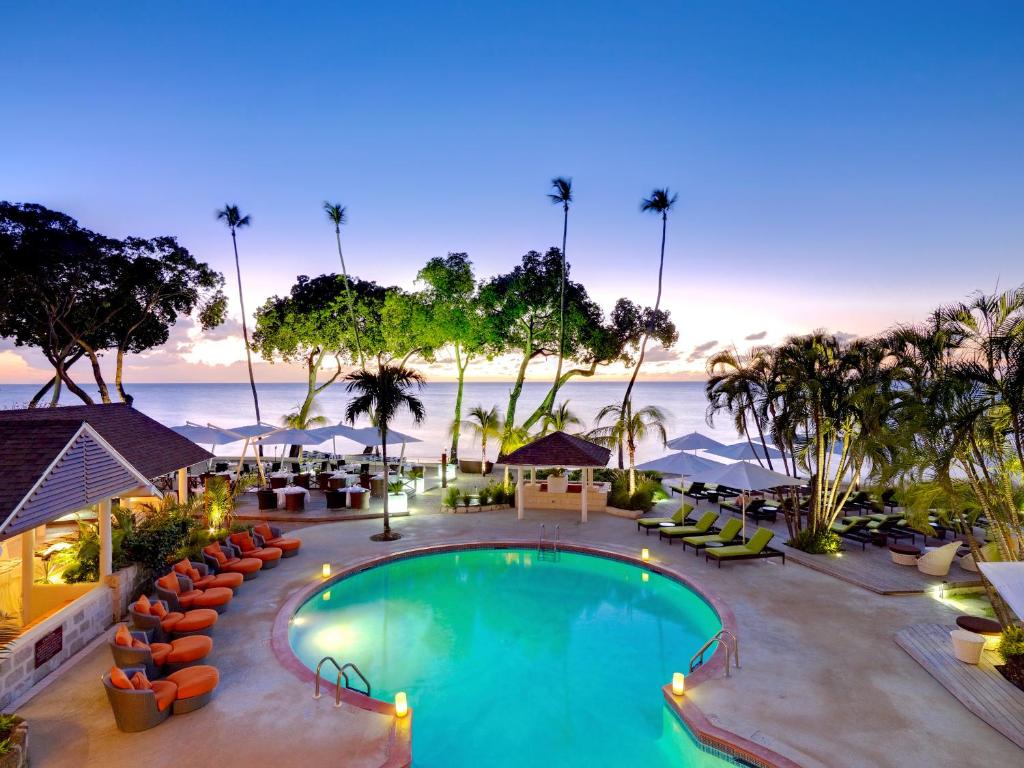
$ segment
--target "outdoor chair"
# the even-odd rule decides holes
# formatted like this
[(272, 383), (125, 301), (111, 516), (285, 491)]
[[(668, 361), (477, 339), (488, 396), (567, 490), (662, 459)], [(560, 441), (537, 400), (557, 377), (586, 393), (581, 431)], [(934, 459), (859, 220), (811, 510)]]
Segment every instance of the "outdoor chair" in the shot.
[(146, 674), (144, 668), (140, 667), (114, 667), (103, 676), (102, 680), (118, 729), (124, 732), (140, 732), (156, 726), (168, 718), (173, 712), (172, 706), (176, 693), (176, 685), (158, 681), (136, 690), (131, 679), (138, 673)]
[(277, 495), (274, 491), (273, 486), (269, 489), (261, 489), (257, 491), (258, 510), (272, 510), (277, 509)]
[(270, 487), (274, 490), (284, 488), (287, 486), (287, 478), (283, 477), (270, 477), (269, 480)]
[(677, 526), (685, 525), (694, 507), (688, 503), (680, 504), (679, 509), (670, 517), (637, 518), (637, 530), (645, 529), (648, 536), (652, 529), (658, 529), (664, 523), (673, 523)]
[(317, 476), (317, 488), (323, 492), (325, 492), (329, 489), (330, 485), (331, 474), (327, 472), (320, 472)]
[(294, 485), (308, 490), (310, 487), (310, 477), (309, 473), (302, 473), (296, 475), (294, 481)]
[(144, 595), (131, 605), (129, 612), (132, 624), (136, 629), (148, 632), (156, 642), (168, 642), (170, 637), (181, 637), (193, 635), (209, 635), (219, 616), (215, 610), (203, 608), (193, 609), (186, 612), (170, 611), (166, 603), (160, 600), (151, 601)]
[(348, 504), (350, 508), (360, 510), (369, 510), (370, 506), (370, 492), (364, 489), (359, 490), (348, 490)]
[(227, 587), (209, 587), (204, 590), (194, 588), (192, 581), (186, 576), (173, 570), (153, 582), (158, 599), (165, 601), (171, 611), (183, 612), (195, 608), (208, 608), (220, 613), (226, 612), (233, 597), (233, 591)]
[(940, 577), (948, 575), (953, 559), (957, 556), (957, 552), (961, 545), (961, 541), (953, 541), (940, 547), (934, 548), (926, 548), (924, 554), (917, 559), (917, 567), (920, 572), (928, 575)]
[(726, 522), (719, 534), (710, 534), (698, 536), (690, 536), (682, 538), (684, 551), (688, 545), (695, 549), (695, 556), (699, 555), (699, 550), (705, 548), (710, 544), (715, 545), (724, 545), (732, 543), (740, 534), (742, 527), (742, 521), (733, 518)]
[(347, 507), (347, 493), (343, 492), (343, 491), (331, 489), (326, 492), (326, 505), (328, 509), (335, 509)]
[(719, 514), (714, 512), (706, 512), (699, 520), (696, 524), (687, 526), (676, 526), (669, 528), (661, 528), (659, 532), (660, 538), (664, 538), (669, 540), (670, 544), (677, 538), (682, 538), (686, 536), (700, 535), (714, 532), (712, 528), (719, 517)]
[(254, 527), (253, 532), (256, 542), (259, 546), (281, 549), (283, 558), (289, 558), (297, 555), (301, 546), (301, 541), (297, 539), (284, 537), (281, 528), (265, 522)]
[(707, 494), (705, 491), (705, 484), (702, 482), (693, 482), (690, 486), (684, 493), (684, 496), (694, 499), (696, 502), (707, 498)]
[(728, 546), (713, 549), (705, 548), (705, 562), (713, 558), (717, 561), (719, 569), (723, 561), (755, 559), (781, 557), (783, 565), (785, 564), (785, 555), (782, 551), (771, 549), (767, 545), (775, 535), (773, 531), (763, 528), (758, 528), (754, 535), (744, 544)]
[(242, 575), (237, 573), (212, 573), (209, 567), (205, 564), (182, 559), (172, 566), (174, 571), (189, 578), (195, 589), (205, 590), (211, 587), (226, 587), (237, 593), (244, 580)]
[[(1002, 557), (996, 542), (989, 542), (980, 547), (979, 552), (983, 562), (998, 562), (1002, 561)], [(973, 553), (968, 553), (959, 559), (959, 564), (962, 569), (969, 572), (978, 573), (979, 569), (974, 557)]]
[(255, 558), (261, 561), (264, 569), (270, 569), (276, 567), (283, 555), (282, 550), (274, 547), (259, 547), (247, 531), (229, 535), (228, 539), (229, 543), (239, 550), (241, 558)]
[(263, 566), (262, 560), (255, 558), (242, 558), (235, 554), (233, 548), (227, 545), (222, 545), (218, 542), (213, 542), (202, 550), (205, 564), (215, 573), (240, 573), (244, 580), (249, 580), (257, 577)]
[(108, 642), (114, 662), (118, 667), (145, 667), (147, 676), (153, 680), (161, 674), (197, 664), (208, 656), (213, 646), (213, 640), (208, 636), (196, 635), (173, 639), (170, 643), (149, 642), (147, 634), (141, 631), (130, 631), (126, 624), (120, 624), (113, 639)]

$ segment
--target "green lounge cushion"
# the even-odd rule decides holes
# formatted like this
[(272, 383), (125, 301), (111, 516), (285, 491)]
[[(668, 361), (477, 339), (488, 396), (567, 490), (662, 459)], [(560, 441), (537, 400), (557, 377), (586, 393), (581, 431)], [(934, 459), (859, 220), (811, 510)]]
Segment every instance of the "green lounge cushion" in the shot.
[(697, 546), (713, 542), (719, 542), (726, 544), (732, 541), (739, 535), (742, 525), (741, 520), (733, 519), (728, 521), (719, 534), (712, 534), (700, 536), (690, 536), (683, 539), (684, 543)]
[(677, 525), (681, 525), (688, 515), (693, 511), (694, 507), (687, 503), (683, 503), (678, 510), (671, 518), (641, 518), (637, 520), (638, 525), (645, 527), (657, 527), (664, 523), (671, 522)]
[(768, 529), (762, 528), (758, 528), (753, 537), (744, 544), (734, 545), (705, 550), (710, 557), (723, 558), (741, 556), (756, 555), (763, 551), (774, 536), (774, 532)]
[(712, 527), (717, 520), (719, 515), (714, 512), (708, 512), (703, 515), (695, 525), (685, 526), (675, 526), (668, 528), (664, 528), (660, 531), (663, 535), (682, 536), (704, 534)]

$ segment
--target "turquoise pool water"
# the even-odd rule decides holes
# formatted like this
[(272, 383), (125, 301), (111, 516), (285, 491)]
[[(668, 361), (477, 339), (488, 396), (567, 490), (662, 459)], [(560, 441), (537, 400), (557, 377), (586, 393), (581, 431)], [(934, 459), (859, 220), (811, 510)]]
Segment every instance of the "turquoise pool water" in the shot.
[(673, 580), (618, 561), (570, 552), (539, 559), (535, 550), (480, 549), (413, 557), (376, 567), (330, 585), (298, 610), (290, 627), (290, 641), (297, 656), (312, 670), (324, 655), (356, 663), (372, 683), (374, 697), (389, 700), (404, 689), (415, 712), (413, 751), (417, 768), (461, 768), (471, 766), (566, 766), (723, 767), (726, 761), (701, 751), (685, 728), (664, 704), (660, 688), (675, 671), (684, 670), (692, 653), (722, 626), (716, 613), (699, 596)]

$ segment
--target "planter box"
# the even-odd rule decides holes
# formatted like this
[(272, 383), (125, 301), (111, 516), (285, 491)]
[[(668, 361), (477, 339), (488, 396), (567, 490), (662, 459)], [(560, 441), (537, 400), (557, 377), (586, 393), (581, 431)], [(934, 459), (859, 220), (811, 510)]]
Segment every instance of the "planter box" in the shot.
[(607, 506), (604, 511), (608, 514), (626, 519), (635, 520), (643, 516), (644, 512), (640, 510), (626, 510), (609, 506)]
[(407, 494), (403, 492), (398, 494), (388, 493), (388, 505), (389, 513), (408, 512), (408, 499)]
[(468, 506), (461, 505), (456, 507), (442, 506), (442, 511), (453, 514), (461, 514), (485, 512), (510, 509), (513, 505), (507, 504), (493, 504), (482, 506), (476, 504)]
[(566, 493), (568, 490), (568, 478), (564, 474), (562, 477), (550, 476), (547, 479), (547, 492), (554, 493)]
[(25, 768), (28, 764), (28, 722), (19, 718), (19, 722), (11, 732), (10, 737), (10, 748), (8, 752), (0, 757), (0, 768)]

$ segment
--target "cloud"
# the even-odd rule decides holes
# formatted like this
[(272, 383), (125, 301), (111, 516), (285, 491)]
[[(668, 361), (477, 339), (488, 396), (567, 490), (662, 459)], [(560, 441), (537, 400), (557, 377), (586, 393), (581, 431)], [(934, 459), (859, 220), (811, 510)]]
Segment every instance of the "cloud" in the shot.
[(700, 359), (705, 358), (710, 351), (718, 345), (718, 340), (712, 340), (696, 346), (687, 358), (687, 363), (692, 363)]
[(645, 353), (645, 361), (653, 363), (662, 362), (670, 362), (679, 360), (680, 356), (678, 352), (673, 349), (667, 349), (659, 345), (654, 347)]
[(763, 340), (767, 335), (767, 331), (760, 331), (746, 336), (744, 340), (751, 341), (756, 341)]

